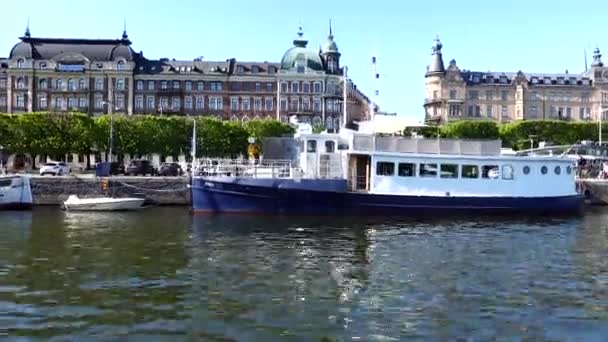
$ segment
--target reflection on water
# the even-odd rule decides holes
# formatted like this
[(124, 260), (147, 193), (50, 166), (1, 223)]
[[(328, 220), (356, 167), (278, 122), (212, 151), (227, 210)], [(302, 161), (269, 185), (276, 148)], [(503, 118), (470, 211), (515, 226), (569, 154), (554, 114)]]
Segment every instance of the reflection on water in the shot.
[(576, 219), (516, 219), (466, 218), (386, 221), (350, 219), (219, 216), (191, 216), (185, 209), (159, 208), (132, 213), (68, 213), (46, 208), (30, 213), (0, 213), (0, 327), (5, 327), (10, 335), (44, 339), (54, 336), (79, 339), (115, 339), (124, 335), (132, 339), (225, 341), (318, 340), (324, 337), (340, 340), (462, 339), (552, 339), (599, 340), (608, 333), (608, 212), (597, 211)]

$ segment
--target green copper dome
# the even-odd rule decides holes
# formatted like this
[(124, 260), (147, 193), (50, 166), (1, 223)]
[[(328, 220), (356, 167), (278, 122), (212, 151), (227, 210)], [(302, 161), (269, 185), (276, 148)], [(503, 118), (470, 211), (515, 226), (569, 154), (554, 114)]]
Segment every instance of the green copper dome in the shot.
[(288, 70), (296, 68), (300, 66), (305, 66), (310, 69), (316, 71), (323, 71), (323, 64), (319, 55), (317, 52), (310, 50), (306, 48), (308, 41), (303, 38), (302, 28), (300, 28), (297, 38), (293, 42), (294, 46), (285, 52), (281, 61), (281, 69)]

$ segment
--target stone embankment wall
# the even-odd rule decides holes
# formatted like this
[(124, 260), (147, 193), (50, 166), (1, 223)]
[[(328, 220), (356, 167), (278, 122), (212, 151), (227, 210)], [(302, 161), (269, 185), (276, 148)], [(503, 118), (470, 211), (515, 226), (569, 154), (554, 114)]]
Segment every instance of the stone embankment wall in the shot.
[(145, 197), (149, 202), (164, 205), (190, 205), (190, 192), (188, 188), (189, 178), (185, 177), (109, 177), (105, 178), (68, 176), (61, 176), (57, 177), (31, 177), (31, 185), (33, 198), (35, 205), (59, 205), (70, 195), (77, 195), (81, 197), (91, 197), (103, 195), (103, 180), (107, 180), (108, 195), (115, 197), (128, 197), (132, 196)]

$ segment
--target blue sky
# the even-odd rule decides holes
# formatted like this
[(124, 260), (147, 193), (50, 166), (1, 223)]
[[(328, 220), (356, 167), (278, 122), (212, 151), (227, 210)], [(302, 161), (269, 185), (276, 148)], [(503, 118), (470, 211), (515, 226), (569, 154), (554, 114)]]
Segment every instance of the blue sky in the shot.
[(68, 0), (44, 1), (7, 1), (2, 4), (2, 11), (11, 15), (3, 15), (0, 24), (0, 55), (6, 56), (22, 34), (29, 16), (32, 35), (38, 37), (115, 38), (121, 36), (124, 18), (135, 51), (142, 50), (147, 58), (167, 57), (179, 59), (190, 59), (201, 56), (208, 60), (223, 60), (233, 57), (243, 61), (280, 61), (285, 50), (289, 48), (301, 22), (310, 47), (316, 50), (326, 40), (329, 18), (333, 23), (335, 39), (342, 54), (342, 64), (349, 66), (349, 74), (364, 92), (371, 93), (372, 87), (371, 56), (377, 56), (380, 76), (378, 102), (384, 110), (417, 119), (423, 119), (424, 71), (430, 60), (430, 49), (435, 35), (439, 35), (443, 44), (444, 63), (454, 58), (461, 69), (485, 71), (563, 72), (578, 73), (584, 70), (584, 48), (590, 62), (593, 48), (598, 46), (606, 51), (608, 63), (608, 28), (605, 18), (608, 12), (608, 1), (588, 0), (583, 2), (562, 0), (432, 1), (379, 0), (375, 1), (320, 1), (234, 0), (230, 1), (180, 0), (176, 1), (106, 0), (99, 2)]

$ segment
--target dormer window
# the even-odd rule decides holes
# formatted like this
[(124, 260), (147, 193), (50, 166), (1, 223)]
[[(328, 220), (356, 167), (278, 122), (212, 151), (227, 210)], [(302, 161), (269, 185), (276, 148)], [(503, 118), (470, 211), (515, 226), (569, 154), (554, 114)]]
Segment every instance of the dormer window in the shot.
[(570, 84), (572, 85), (576, 85), (577, 83), (577, 79), (575, 77), (571, 77), (569, 81)]
[(295, 63), (296, 71), (298, 73), (304, 73), (305, 71), (305, 65), (303, 61), (299, 60), (298, 59)]
[(271, 74), (277, 73), (276, 72), (276, 68), (272, 66), (271, 65), (268, 69), (268, 73)]
[(473, 82), (475, 83), (479, 83), (480, 79), (478, 74), (474, 74), (473, 77)]
[(534, 77), (531, 78), (531, 83), (533, 84), (537, 84), (538, 82), (538, 78)]
[(499, 80), (501, 84), (506, 84), (507, 82), (507, 77), (505, 76), (500, 76), (500, 80)]
[(252, 73), (258, 73), (259, 71), (259, 67), (257, 66), (253, 66), (252, 69)]
[(124, 70), (125, 68), (125, 62), (121, 60), (117, 62), (117, 70)]
[(17, 62), (17, 68), (24, 68), (25, 61), (22, 59), (18, 59)]
[(560, 76), (557, 80), (557, 83), (560, 85), (564, 85), (564, 83), (565, 83), (563, 78), (561, 77)]
[(242, 66), (238, 66), (237, 68), (237, 72), (240, 73), (244, 73), (244, 67)]
[(494, 81), (494, 77), (492, 75), (488, 75), (487, 78), (487, 83), (493, 83)]
[(46, 69), (47, 67), (47, 63), (45, 62), (40, 62), (39, 64), (39, 68), (42, 69)]
[(26, 88), (26, 84), (24, 79), (25, 78), (21, 77), (17, 79), (16, 88), (19, 89), (24, 89)]
[(544, 80), (544, 82), (543, 83), (547, 85), (553, 84), (552, 83), (552, 82), (550, 78), (549, 77), (545, 77)]

